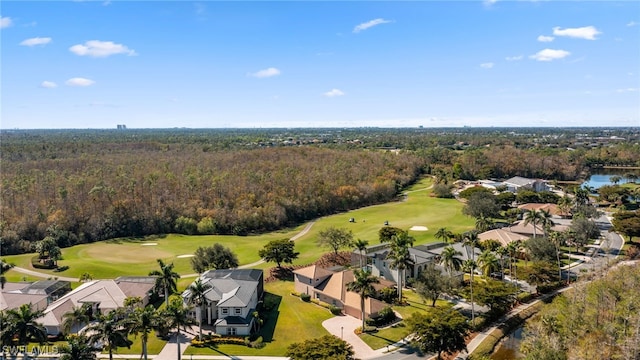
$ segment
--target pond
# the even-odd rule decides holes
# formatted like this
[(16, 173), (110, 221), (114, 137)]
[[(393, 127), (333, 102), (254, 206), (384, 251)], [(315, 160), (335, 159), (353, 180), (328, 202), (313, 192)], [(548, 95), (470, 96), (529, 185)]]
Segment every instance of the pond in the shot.
[(514, 330), (512, 333), (507, 336), (505, 336), (497, 346), (495, 352), (491, 355), (490, 359), (495, 360), (508, 360), (519, 359), (524, 357), (522, 353), (521, 354), (519, 350), (523, 335), (523, 325)]
[(610, 180), (612, 176), (620, 176), (621, 178), (618, 184), (622, 184), (630, 182), (628, 178), (625, 177), (625, 175), (630, 173), (640, 177), (638, 170), (627, 170), (605, 169), (598, 169), (596, 173), (591, 174), (591, 176), (581, 185), (593, 187), (595, 189), (605, 185), (614, 185)]

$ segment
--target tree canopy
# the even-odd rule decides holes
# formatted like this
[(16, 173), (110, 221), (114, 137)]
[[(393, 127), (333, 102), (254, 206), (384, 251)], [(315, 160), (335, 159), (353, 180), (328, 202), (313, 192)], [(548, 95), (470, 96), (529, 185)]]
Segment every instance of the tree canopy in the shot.
[(353, 232), (345, 228), (330, 227), (319, 232), (317, 243), (322, 247), (328, 247), (333, 250), (336, 255), (341, 248), (349, 247), (353, 242)]
[(192, 268), (198, 273), (202, 273), (207, 270), (212, 269), (225, 269), (236, 268), (239, 264), (236, 254), (229, 248), (217, 243), (208, 247), (198, 247), (194, 253), (194, 255), (191, 259)]
[(336, 336), (330, 335), (326, 335), (316, 339), (310, 339), (300, 343), (294, 343), (289, 346), (285, 355), (291, 358), (291, 360), (355, 360), (354, 355), (355, 353), (351, 345)]
[(288, 239), (281, 239), (277, 240), (273, 240), (267, 243), (264, 248), (259, 250), (259, 256), (266, 261), (271, 262), (275, 262), (280, 269), (282, 263), (291, 263), (298, 257), (299, 253), (295, 251), (295, 243)]
[(406, 320), (413, 334), (411, 343), (425, 353), (435, 352), (440, 360), (442, 353), (452, 354), (457, 351), (462, 350), (466, 348), (465, 337), (469, 331), (469, 325), (466, 318), (454, 309), (449, 309), (433, 308), (429, 314), (415, 313)]

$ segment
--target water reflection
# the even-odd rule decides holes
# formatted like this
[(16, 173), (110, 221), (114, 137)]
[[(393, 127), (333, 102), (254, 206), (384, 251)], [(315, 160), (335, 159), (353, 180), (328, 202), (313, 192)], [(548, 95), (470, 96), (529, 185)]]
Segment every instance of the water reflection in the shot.
[(496, 351), (492, 354), (490, 358), (494, 360), (508, 360), (519, 359), (524, 357), (519, 350), (523, 334), (523, 327), (519, 327), (501, 341), (497, 347)]

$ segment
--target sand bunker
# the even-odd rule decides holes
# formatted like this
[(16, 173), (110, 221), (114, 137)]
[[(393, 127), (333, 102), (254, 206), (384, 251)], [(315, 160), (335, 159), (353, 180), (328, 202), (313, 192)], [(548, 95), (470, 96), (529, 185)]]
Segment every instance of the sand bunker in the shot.
[(408, 230), (415, 231), (426, 231), (429, 229), (425, 226), (413, 226)]
[(145, 246), (154, 246), (159, 244), (156, 243), (143, 243), (140, 245)]
[(193, 257), (196, 255), (192, 254), (184, 254), (182, 255), (178, 255), (177, 258), (186, 258)]

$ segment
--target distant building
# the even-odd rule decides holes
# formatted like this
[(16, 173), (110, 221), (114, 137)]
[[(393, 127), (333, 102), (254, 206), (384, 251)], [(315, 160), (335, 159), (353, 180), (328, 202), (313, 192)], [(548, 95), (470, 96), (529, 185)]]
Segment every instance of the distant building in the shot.
[(125, 124), (118, 124), (117, 127), (118, 130), (126, 130), (127, 128)]

